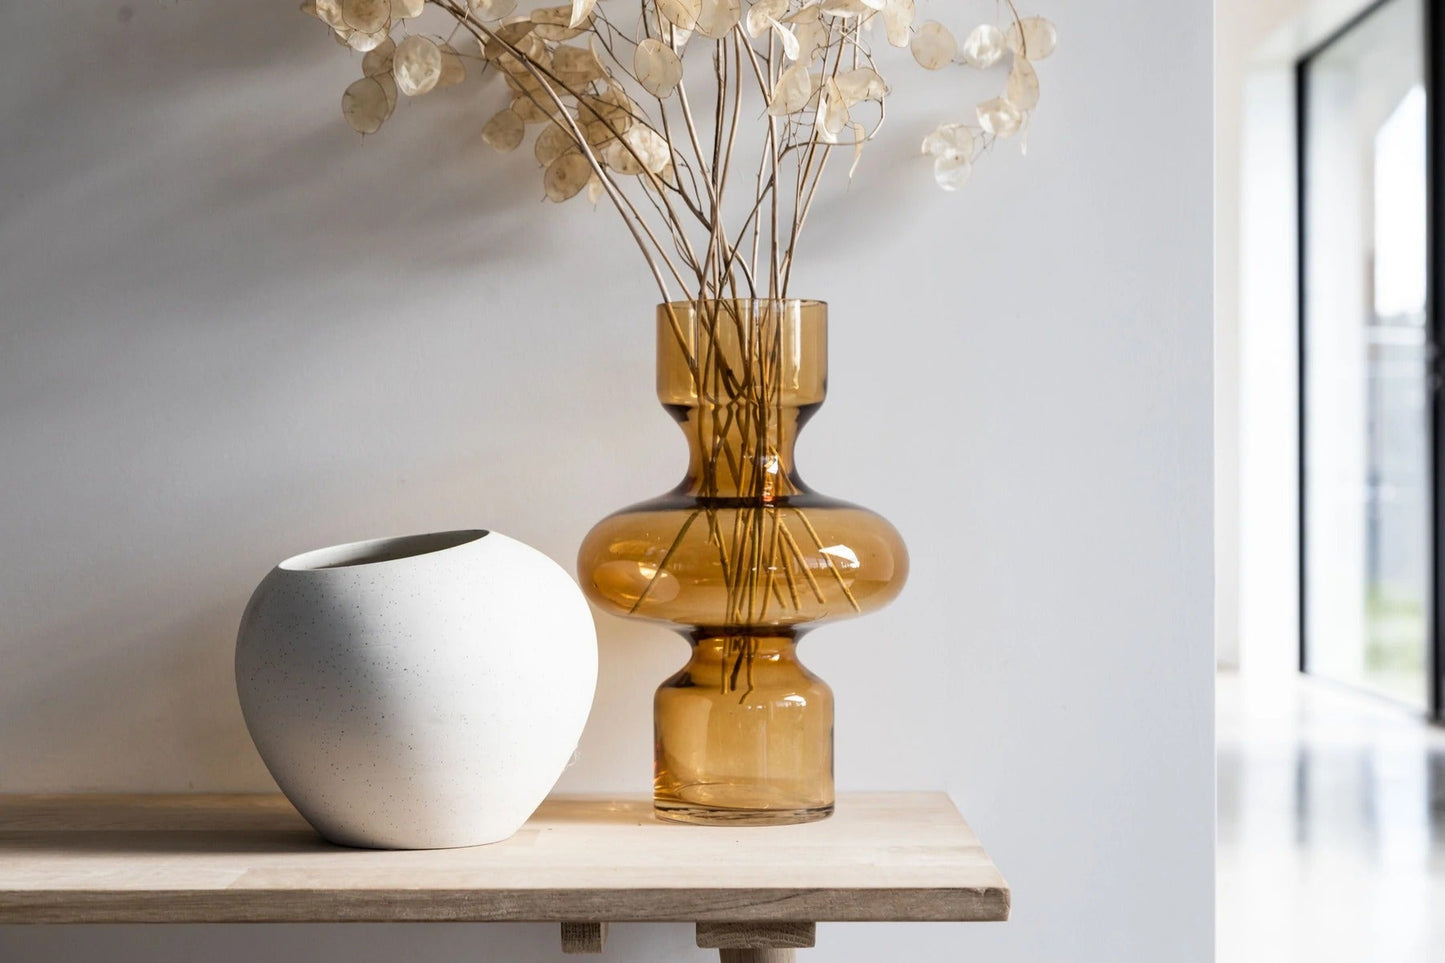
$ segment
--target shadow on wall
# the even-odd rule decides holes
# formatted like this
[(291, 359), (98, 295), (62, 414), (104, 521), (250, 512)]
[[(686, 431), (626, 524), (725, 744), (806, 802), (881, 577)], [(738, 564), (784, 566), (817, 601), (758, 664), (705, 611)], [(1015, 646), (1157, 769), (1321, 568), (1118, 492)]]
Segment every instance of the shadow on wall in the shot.
[[(401, 104), (386, 130), (362, 141), (340, 119), (340, 93), (359, 71), (359, 56), (339, 48), (291, 3), (137, 2), (21, 6), (0, 49), (0, 276), (0, 632), (0, 789), (258, 790), (272, 786), (244, 733), (232, 686), (231, 644), (247, 594), (274, 561), (308, 547), (379, 535), (474, 526), (494, 528), (534, 544), (570, 569), (575, 547), (593, 520), (638, 495), (671, 485), (681, 443), (650, 395), (650, 331), (632, 311), (605, 312), (606, 302), (650, 305), (641, 272), (600, 289), (586, 326), (568, 314), (553, 265), (602, 248), (606, 214), (541, 207), (540, 173), (528, 155), (499, 160), (478, 138), (494, 95), (448, 93)], [(598, 745), (648, 745), (642, 716), (602, 725)], [(621, 785), (600, 766), (592, 788), (646, 788), (646, 762)], [(662, 663), (639, 671), (649, 690), (681, 656), (649, 644)], [(636, 421), (605, 420), (595, 409), (599, 395), (629, 408)], [(618, 467), (585, 477), (580, 465)]]
[[(542, 197), (540, 177), (530, 164), (481, 163), (491, 152), (478, 139), (488, 109), (502, 104), (500, 91), (481, 98), (445, 94), (401, 102), (384, 133), (363, 140), (340, 120), (340, 93), (359, 73), (359, 55), (331, 44), (326, 28), (286, 4), (241, 6), (197, 0), (174, 3), (98, 4), (73, 17), (50, 11), (24, 11), (19, 18), (37, 20), (52, 44), (7, 55), (8, 129), (19, 132), (4, 152), (8, 189), (0, 205), (5, 224), (6, 270), (29, 287), (103, 278), (122, 282), (151, 267), (158, 248), (167, 253), (166, 276), (206, 292), (205, 281), (221, 273), (232, 286), (237, 266), (264, 269), (267, 282), (328, 272), (377, 277), (375, 233), (390, 233), (393, 267), (442, 271), (479, 262), (515, 261), (545, 253), (545, 236), (518, 229), (531, 220)], [(209, 256), (237, 236), (264, 229), (270, 241), (253, 254), (259, 263), (218, 265)], [(75, 68), (62, 74), (39, 69), (56, 59)]]

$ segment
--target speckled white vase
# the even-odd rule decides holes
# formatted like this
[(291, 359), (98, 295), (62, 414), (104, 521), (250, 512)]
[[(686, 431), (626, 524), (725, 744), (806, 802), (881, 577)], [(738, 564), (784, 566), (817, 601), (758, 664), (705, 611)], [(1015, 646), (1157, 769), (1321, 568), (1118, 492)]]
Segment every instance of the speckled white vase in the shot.
[(594, 697), (597, 667), (595, 630), (588, 605), (572, 578), (549, 557), (497, 532), (463, 531), (363, 542), (314, 551), (283, 561), (260, 583), (244, 613), (235, 650), (237, 688), (246, 723), (261, 756), (283, 792), (320, 834), (337, 843), (359, 847), (417, 849), (473, 846), (503, 840), (517, 831), (549, 792), (574, 753)]

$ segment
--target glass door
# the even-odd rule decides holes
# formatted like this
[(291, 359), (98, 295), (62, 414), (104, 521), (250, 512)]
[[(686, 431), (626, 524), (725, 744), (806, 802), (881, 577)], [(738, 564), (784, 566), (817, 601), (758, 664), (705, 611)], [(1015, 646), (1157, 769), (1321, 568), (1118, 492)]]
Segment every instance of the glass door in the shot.
[(1302, 668), (1432, 713), (1439, 710), (1433, 625), (1437, 545), (1434, 537), (1436, 350), (1428, 308), (1431, 280), (1426, 0), (1383, 0), (1301, 62), (1299, 73), (1300, 118)]

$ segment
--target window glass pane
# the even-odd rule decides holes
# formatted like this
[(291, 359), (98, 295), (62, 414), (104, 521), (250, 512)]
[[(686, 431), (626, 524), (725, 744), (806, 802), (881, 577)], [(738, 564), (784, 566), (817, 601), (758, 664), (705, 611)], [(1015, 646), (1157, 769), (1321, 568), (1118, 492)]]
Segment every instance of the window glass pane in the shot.
[(1315, 672), (1425, 708), (1428, 704), (1427, 665), (1430, 553), (1430, 477), (1426, 322), (1426, 96), (1423, 85), (1423, 12), (1421, 0), (1391, 0), (1306, 63), (1304, 348), (1306, 667)]

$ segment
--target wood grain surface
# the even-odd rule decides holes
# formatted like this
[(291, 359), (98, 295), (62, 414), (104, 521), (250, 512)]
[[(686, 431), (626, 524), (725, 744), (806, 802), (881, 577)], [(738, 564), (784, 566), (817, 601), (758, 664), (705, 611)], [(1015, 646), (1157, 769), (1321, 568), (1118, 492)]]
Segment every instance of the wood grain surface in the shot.
[(798, 826), (754, 828), (694, 827), (657, 821), (648, 798), (553, 797), (515, 837), (501, 843), (468, 849), (394, 852), (348, 849), (322, 841), (281, 796), (265, 795), (0, 795), (0, 922), (623, 921), (679, 922), (994, 921), (1007, 919), (1011, 897), (1006, 882), (948, 798), (941, 794), (843, 794), (832, 819)]

